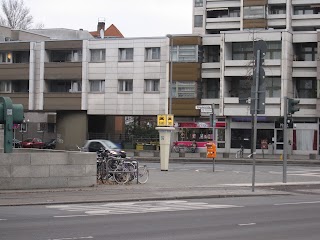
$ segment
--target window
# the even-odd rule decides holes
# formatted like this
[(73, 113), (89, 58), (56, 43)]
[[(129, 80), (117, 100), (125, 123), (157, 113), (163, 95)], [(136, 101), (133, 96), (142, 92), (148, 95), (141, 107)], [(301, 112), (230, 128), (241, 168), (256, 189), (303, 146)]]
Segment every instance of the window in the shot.
[(42, 122), (41, 123), (37, 123), (37, 132), (44, 132), (46, 129), (46, 123)]
[(30, 52), (28, 51), (15, 51), (17, 52), (13, 52), (13, 63), (29, 63), (30, 56)]
[(81, 83), (80, 79), (79, 81), (61, 80), (52, 80), (54, 81), (49, 81), (49, 92), (81, 92)]
[(195, 15), (194, 18), (194, 27), (203, 27), (203, 16), (201, 15)]
[(315, 42), (313, 43), (300, 43), (294, 44), (295, 55), (294, 58), (295, 61), (315, 61), (317, 58), (317, 43)]
[(104, 92), (105, 90), (105, 80), (91, 80), (89, 81), (90, 87), (90, 92)]
[(253, 53), (252, 42), (234, 42), (236, 43), (232, 43), (232, 60), (253, 60)]
[(211, 45), (213, 46), (204, 46), (204, 62), (220, 62), (220, 46), (215, 46)]
[(12, 63), (12, 53), (10, 52), (0, 52), (0, 63)]
[(27, 132), (27, 123), (21, 123), (20, 126), (20, 132)]
[(118, 83), (119, 84), (118, 87), (118, 91), (121, 92), (132, 92), (133, 90), (133, 80), (129, 79), (131, 80), (119, 80)]
[(145, 92), (159, 92), (159, 90), (160, 80), (158, 79), (146, 79), (145, 82)]
[(295, 79), (296, 83), (296, 87), (297, 93), (296, 97), (299, 98), (316, 98), (317, 96), (317, 88), (316, 84), (317, 82), (316, 78), (303, 78), (301, 79), (297, 78)]
[(82, 51), (80, 50), (52, 50), (54, 51), (50, 51), (50, 62), (78, 62), (82, 61)]
[(269, 14), (273, 15), (280, 14), (286, 14), (286, 5), (272, 5), (270, 6), (269, 7)]
[(11, 91), (11, 81), (0, 81), (0, 92), (6, 93), (4, 92), (6, 92), (10, 93)]
[(55, 133), (56, 125), (55, 123), (47, 123), (48, 130), (47, 128), (48, 133)]
[(266, 92), (266, 97), (271, 98), (277, 97), (281, 97), (281, 81), (280, 77), (267, 77), (265, 78)]
[(301, 5), (299, 6), (294, 6), (294, 15), (304, 15), (319, 14), (320, 12), (320, 7), (312, 7), (308, 5), (301, 6)]
[(105, 60), (105, 49), (91, 49), (90, 52), (90, 57), (91, 55), (90, 61), (93, 62), (104, 62)]
[(278, 42), (267, 42), (267, 50), (266, 54), (265, 59), (281, 59), (281, 51), (282, 51), (281, 47), (281, 43), (280, 41)]
[(231, 81), (231, 87), (229, 93), (230, 95), (228, 96), (233, 97), (239, 97), (239, 100), (245, 100), (251, 97), (251, 90), (252, 80), (249, 78), (245, 78), (233, 77)]
[(198, 46), (196, 45), (181, 45), (179, 46), (173, 46), (172, 53), (172, 61), (175, 62), (197, 62), (198, 54)]
[(240, 17), (240, 8), (211, 8), (213, 9), (208, 9), (207, 14), (207, 18), (227, 18)]
[(248, 6), (243, 8), (244, 19), (264, 19), (265, 17), (265, 6)]
[(204, 86), (206, 86), (204, 92), (204, 98), (211, 99), (216, 98), (214, 99), (220, 98), (220, 79), (204, 79)]
[(159, 61), (160, 59), (160, 47), (153, 47), (151, 48), (146, 48), (145, 51), (145, 61)]
[(174, 81), (172, 87), (172, 97), (175, 98), (196, 98), (197, 86), (195, 81)]
[(203, 7), (203, 0), (195, 0), (195, 4), (194, 2), (195, 7)]
[(133, 48), (120, 48), (119, 51), (119, 61), (133, 61)]

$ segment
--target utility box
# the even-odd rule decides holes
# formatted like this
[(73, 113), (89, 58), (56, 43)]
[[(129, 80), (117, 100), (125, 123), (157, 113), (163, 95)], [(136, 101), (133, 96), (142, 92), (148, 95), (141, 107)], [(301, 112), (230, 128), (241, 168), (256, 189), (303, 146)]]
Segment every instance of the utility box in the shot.
[(216, 158), (217, 149), (216, 144), (212, 142), (209, 142), (206, 144), (207, 148), (207, 158), (214, 158), (212, 159)]

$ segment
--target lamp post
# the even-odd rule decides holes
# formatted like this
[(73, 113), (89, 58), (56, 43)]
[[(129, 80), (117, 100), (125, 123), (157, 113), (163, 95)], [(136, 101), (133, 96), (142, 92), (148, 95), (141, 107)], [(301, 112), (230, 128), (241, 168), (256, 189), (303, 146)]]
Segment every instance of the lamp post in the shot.
[(170, 71), (169, 78), (169, 83), (170, 81), (169, 86), (169, 114), (172, 114), (172, 77), (173, 79), (172, 75), (173, 69), (172, 70), (173, 62), (172, 56), (173, 48), (173, 39), (171, 34), (167, 34), (167, 38), (168, 37), (170, 41), (170, 45), (169, 60), (170, 65), (169, 70)]

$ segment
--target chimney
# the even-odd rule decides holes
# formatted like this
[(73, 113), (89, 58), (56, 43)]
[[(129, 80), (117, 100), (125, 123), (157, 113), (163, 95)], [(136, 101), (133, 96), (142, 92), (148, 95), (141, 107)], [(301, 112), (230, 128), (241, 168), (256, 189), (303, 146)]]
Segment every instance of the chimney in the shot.
[(98, 19), (97, 32), (100, 32), (101, 28), (104, 32), (105, 30), (105, 18), (100, 18)]

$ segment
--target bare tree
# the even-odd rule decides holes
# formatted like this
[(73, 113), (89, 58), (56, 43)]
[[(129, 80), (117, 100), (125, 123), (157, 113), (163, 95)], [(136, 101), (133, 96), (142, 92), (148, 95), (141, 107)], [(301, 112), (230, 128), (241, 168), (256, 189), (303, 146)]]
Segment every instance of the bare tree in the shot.
[(30, 8), (26, 7), (23, 0), (2, 0), (1, 7), (2, 10), (4, 15), (0, 17), (0, 25), (8, 26), (9, 27), (13, 29), (29, 29), (31, 26), (33, 22), (33, 17), (30, 13)]

